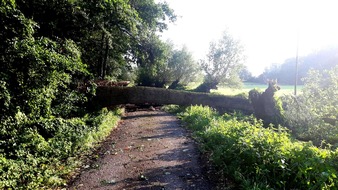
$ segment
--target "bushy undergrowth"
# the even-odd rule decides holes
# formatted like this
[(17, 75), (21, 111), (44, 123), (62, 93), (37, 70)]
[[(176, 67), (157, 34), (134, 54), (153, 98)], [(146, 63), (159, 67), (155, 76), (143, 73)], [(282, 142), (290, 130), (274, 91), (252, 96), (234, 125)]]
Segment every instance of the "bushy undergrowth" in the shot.
[(196, 106), (192, 107), (188, 107), (180, 116), (190, 129), (194, 130), (196, 138), (202, 143), (202, 150), (210, 153), (213, 164), (223, 173), (224, 177), (231, 178), (237, 182), (244, 189), (338, 189), (338, 150), (333, 151), (328, 149), (317, 148), (310, 143), (305, 143), (292, 139), (286, 128), (264, 128), (262, 122), (257, 120), (252, 116), (245, 116), (238, 114), (229, 115), (227, 114), (221, 116), (208, 107)]
[(321, 72), (313, 70), (309, 71), (308, 77), (303, 80), (305, 84), (301, 94), (297, 96), (287, 96), (283, 97), (284, 106), (285, 112), (284, 116), (287, 122), (288, 127), (292, 130), (294, 135), (298, 138), (307, 141), (311, 141), (318, 146), (322, 144), (329, 143), (334, 148), (338, 147), (338, 74), (338, 65), (329, 70), (325, 70)]
[(64, 118), (52, 118), (30, 121), (24, 114), (20, 112), (13, 118), (9, 118), (1, 124), (0, 139), (0, 189), (32, 189), (53, 188), (64, 185), (77, 167), (81, 165), (81, 157), (90, 152), (91, 148), (106, 137), (117, 122), (119, 117), (116, 113), (103, 109), (100, 113), (93, 115), (87, 115), (82, 118), (62, 119)]

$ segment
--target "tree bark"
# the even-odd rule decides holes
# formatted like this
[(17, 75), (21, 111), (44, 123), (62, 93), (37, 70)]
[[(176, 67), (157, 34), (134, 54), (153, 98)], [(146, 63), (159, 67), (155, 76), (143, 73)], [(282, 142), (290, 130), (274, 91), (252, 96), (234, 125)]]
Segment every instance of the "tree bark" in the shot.
[(106, 44), (104, 56), (102, 66), (102, 71), (101, 75), (102, 79), (104, 79), (106, 75), (107, 70), (107, 66), (109, 51), (109, 40), (110, 39), (106, 38)]
[(244, 113), (253, 114), (253, 108), (249, 101), (249, 100), (241, 98), (228, 96), (200, 93), (183, 91), (166, 89), (161, 88), (143, 87), (98, 87), (96, 91), (96, 96), (92, 102), (93, 105), (101, 107), (107, 107), (115, 105), (126, 104), (154, 104), (159, 105), (173, 104), (185, 106), (194, 105), (203, 105), (212, 107), (216, 109), (221, 113), (227, 112), (228, 111), (232, 112), (236, 110), (242, 111)]
[(103, 50), (104, 48), (105, 34), (106, 33), (102, 32), (101, 41), (101, 47), (99, 53), (100, 57), (99, 55), (99, 58), (97, 66), (97, 76), (102, 77), (102, 71), (103, 59), (104, 55)]

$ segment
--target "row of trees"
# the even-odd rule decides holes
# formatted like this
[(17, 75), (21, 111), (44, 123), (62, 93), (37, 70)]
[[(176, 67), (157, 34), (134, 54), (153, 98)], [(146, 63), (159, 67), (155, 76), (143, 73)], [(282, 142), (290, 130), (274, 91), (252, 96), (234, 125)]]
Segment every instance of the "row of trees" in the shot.
[[(337, 63), (337, 56), (338, 46), (331, 46), (333, 47), (328, 47), (309, 54), (305, 56), (299, 58), (297, 84), (304, 84), (303, 78), (307, 77), (310, 70), (313, 69), (320, 71), (329, 70), (333, 68)], [(268, 79), (278, 79), (278, 83), (284, 84), (293, 85), (295, 81), (296, 60), (295, 58), (291, 58), (286, 60), (281, 64), (274, 64), (267, 68), (261, 75), (257, 76), (259, 77), (248, 79), (255, 82), (260, 82), (260, 83), (264, 82)]]
[(194, 60), (192, 55), (186, 47), (182, 47), (181, 49), (175, 49), (173, 44), (170, 42), (163, 42), (158, 39), (149, 46), (152, 52), (151, 57), (148, 57), (148, 63), (135, 68), (136, 79), (136, 83), (141, 86), (150, 86), (163, 88), (169, 86), (169, 88), (174, 89), (181, 87), (188, 84), (189, 82), (196, 81), (197, 77), (201, 74), (200, 68), (196, 61)]
[(96, 1), (78, 0), (2, 0), (0, 10), (0, 38), (1, 42), (0, 47), (1, 54), (0, 61), (0, 92), (1, 113), (2, 117), (21, 111), (33, 118), (56, 116), (70, 117), (79, 112), (79, 109), (83, 108), (83, 102), (90, 96), (90, 92), (84, 94), (77, 91), (77, 82), (94, 78), (121, 80), (127, 80), (134, 79), (137, 85), (177, 88), (190, 82), (201, 78), (204, 71), (205, 79), (198, 91), (208, 92), (218, 84), (223, 83), (231, 85), (239, 82), (238, 73), (242, 67), (243, 49), (238, 42), (225, 32), (222, 38), (217, 42), (212, 42), (206, 59), (196, 62), (186, 47), (177, 50), (171, 42), (163, 42), (157, 34), (167, 28), (167, 21), (173, 22), (177, 19), (173, 10), (165, 3), (156, 3), (152, 0), (100, 0)]
[(173, 89), (181, 87), (199, 79), (203, 78), (201, 85), (197, 87), (196, 91), (201, 92), (210, 92), (211, 89), (216, 89), (219, 84), (225, 85), (231, 87), (238, 87), (242, 81), (240, 75), (243, 71), (244, 67), (243, 62), (245, 57), (243, 53), (243, 47), (238, 40), (234, 39), (226, 30), (219, 40), (210, 43), (209, 51), (206, 56), (206, 58), (196, 62), (186, 47), (177, 50), (171, 42), (163, 42), (156, 38), (151, 40), (147, 47), (149, 48), (149, 52), (153, 52), (147, 58), (148, 62), (137, 66), (137, 80), (138, 85), (160, 87), (162, 88), (168, 86)]
[(53, 40), (60, 39), (70, 39), (74, 41), (82, 52), (82, 61), (87, 64), (90, 72), (96, 77), (104, 78), (108, 77), (117, 78), (125, 71), (125, 68), (130, 68), (133, 62), (141, 66), (148, 64), (149, 60), (153, 53), (149, 43), (155, 46), (154, 41), (159, 40), (156, 32), (165, 30), (167, 27), (166, 20), (175, 21), (176, 16), (166, 3), (156, 3), (152, 0), (139, 1), (135, 0), (104, 0), (94, 1), (76, 0), (72, 1), (66, 0), (53, 0), (48, 2), (41, 0), (29, 0), (25, 1), (17, 1), (17, 7), (26, 17), (35, 21), (39, 27), (36, 29), (35, 36), (40, 36), (47, 37)]
[(162, 31), (167, 27), (166, 20), (175, 21), (176, 16), (166, 3), (156, 3), (152, 0), (137, 1), (131, 0), (100, 0), (96, 1), (78, 0), (53, 0), (49, 1), (41, 0), (2, 0), (0, 8), (0, 38), (1, 42), (0, 47), (1, 56), (0, 61), (0, 89), (1, 117), (14, 114), (19, 110), (33, 118), (48, 117), (52, 115), (70, 117), (79, 111), (81, 103), (89, 96), (78, 92), (76, 88), (78, 81), (93, 78), (120, 78), (135, 65), (143, 67), (153, 64), (158, 58), (154, 51), (161, 51), (151, 42), (160, 41), (157, 32)]

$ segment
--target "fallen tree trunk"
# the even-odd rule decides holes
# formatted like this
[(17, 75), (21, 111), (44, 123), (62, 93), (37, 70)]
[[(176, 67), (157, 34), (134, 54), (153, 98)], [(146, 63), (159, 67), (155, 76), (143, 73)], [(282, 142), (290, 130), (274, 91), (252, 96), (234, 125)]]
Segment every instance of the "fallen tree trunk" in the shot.
[(96, 93), (97, 94), (93, 101), (94, 105), (102, 107), (124, 104), (161, 104), (159, 105), (173, 104), (185, 106), (194, 105), (203, 105), (213, 107), (221, 113), (229, 111), (240, 111), (244, 113), (249, 114), (253, 113), (253, 108), (249, 101), (249, 100), (241, 98), (235, 97), (202, 93), (191, 92), (174, 90), (159, 88), (143, 87), (98, 87)]

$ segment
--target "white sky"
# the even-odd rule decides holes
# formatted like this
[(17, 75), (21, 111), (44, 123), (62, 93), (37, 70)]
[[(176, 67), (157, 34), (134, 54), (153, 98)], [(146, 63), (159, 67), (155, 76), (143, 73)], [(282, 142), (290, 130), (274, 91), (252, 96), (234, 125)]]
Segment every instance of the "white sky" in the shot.
[(295, 57), (297, 50), (297, 36), (299, 36), (299, 55), (304, 55), (329, 44), (338, 44), (338, 1), (330, 0), (207, 0), (166, 0), (171, 7), (179, 17), (176, 23), (169, 25), (169, 30), (161, 34), (164, 40), (169, 39), (179, 46), (186, 45), (193, 54), (196, 60), (204, 58), (209, 48), (209, 42), (219, 39), (223, 31), (227, 29), (235, 38), (239, 39), (246, 50), (245, 54), (247, 57), (246, 64), (251, 72), (255, 75), (257, 75), (264, 71), (264, 68), (273, 63), (282, 63), (285, 59)]

